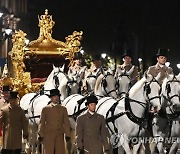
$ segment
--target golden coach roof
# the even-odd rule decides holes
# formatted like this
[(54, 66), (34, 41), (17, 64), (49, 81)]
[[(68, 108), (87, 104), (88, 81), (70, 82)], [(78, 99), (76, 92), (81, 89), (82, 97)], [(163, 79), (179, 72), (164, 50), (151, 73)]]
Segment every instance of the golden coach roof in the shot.
[[(66, 54), (71, 51), (72, 46), (69, 43), (69, 37), (75, 36), (77, 38), (72, 38), (75, 40), (79, 40), (78, 41), (76, 41), (76, 45), (74, 46), (80, 46), (80, 42), (79, 41), (82, 37), (82, 31), (80, 32), (73, 32), (73, 35), (68, 35), (70, 36), (66, 37), (66, 42), (59, 41), (52, 38), (52, 29), (55, 23), (52, 19), (52, 15), (48, 15), (48, 10), (46, 9), (44, 15), (38, 16), (39, 22), (40, 31), (38, 39), (30, 42), (28, 46), (26, 47), (26, 51), (32, 52), (33, 54), (40, 55), (62, 55)], [(70, 39), (71, 42), (73, 40), (71, 39)]]

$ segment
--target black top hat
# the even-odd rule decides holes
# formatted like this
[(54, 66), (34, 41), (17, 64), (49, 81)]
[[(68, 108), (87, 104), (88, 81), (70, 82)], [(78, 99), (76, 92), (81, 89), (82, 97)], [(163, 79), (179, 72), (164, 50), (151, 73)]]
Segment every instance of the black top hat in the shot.
[(8, 98), (13, 99), (19, 98), (18, 97), (18, 92), (16, 91), (10, 91), (10, 97)]
[(82, 54), (80, 52), (76, 52), (75, 54), (74, 52), (74, 59), (73, 57), (74, 61), (76, 59), (82, 59)]
[(49, 91), (51, 92), (50, 93), (49, 97), (56, 96), (61, 96), (61, 95), (58, 89), (53, 89)]
[(10, 89), (8, 85), (4, 85), (2, 89), (2, 91), (10, 91)]
[(95, 95), (91, 95), (87, 97), (86, 100), (85, 104), (86, 106), (90, 104), (91, 103), (96, 103), (97, 105), (98, 101), (98, 100), (96, 96)]
[(92, 61), (98, 60), (102, 60), (102, 58), (100, 54), (94, 54), (96, 55), (92, 55)]
[(156, 57), (161, 56), (168, 57), (168, 55), (169, 49), (165, 49), (159, 48), (158, 50), (158, 54), (157, 52)]
[(131, 49), (128, 49), (123, 53), (122, 58), (125, 58), (123, 57), (128, 56), (132, 58), (132, 53)]

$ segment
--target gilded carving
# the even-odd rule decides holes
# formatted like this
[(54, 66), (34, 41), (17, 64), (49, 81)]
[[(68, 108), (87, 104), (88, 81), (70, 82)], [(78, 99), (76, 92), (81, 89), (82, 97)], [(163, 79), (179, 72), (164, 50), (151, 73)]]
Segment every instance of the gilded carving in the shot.
[(67, 42), (63, 42), (53, 39), (52, 36), (52, 29), (55, 23), (52, 19), (52, 15), (48, 15), (48, 11), (46, 8), (45, 13), (45, 14), (38, 17), (39, 21), (40, 33), (38, 39), (30, 42), (28, 46), (26, 46), (25, 42), (27, 34), (22, 31), (23, 30), (16, 31), (12, 38), (13, 47), (9, 54), (11, 58), (13, 66), (13, 71), (14, 77), (12, 78), (7, 76), (2, 79), (4, 79), (3, 84), (5, 84), (12, 85), (13, 89), (18, 91), (21, 97), (25, 94), (31, 92), (35, 92), (39, 90), (43, 85), (45, 83), (32, 83), (31, 79), (31, 75), (30, 72), (25, 72), (26, 65), (25, 67), (24, 61), (29, 58), (40, 55), (42, 56), (43, 55), (47, 56), (52, 55), (62, 56), (65, 58), (70, 60), (71, 65), (74, 55), (75, 52), (79, 52), (81, 48), (80, 47), (81, 44), (80, 41), (82, 37), (83, 32), (81, 31), (79, 32), (75, 31), (70, 35), (65, 38)]

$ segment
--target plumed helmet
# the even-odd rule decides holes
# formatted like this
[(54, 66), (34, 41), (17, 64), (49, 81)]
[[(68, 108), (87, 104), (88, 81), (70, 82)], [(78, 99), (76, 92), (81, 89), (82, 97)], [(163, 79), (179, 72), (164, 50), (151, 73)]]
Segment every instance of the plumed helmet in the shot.
[(96, 103), (97, 105), (98, 101), (98, 100), (96, 96), (95, 95), (91, 95), (87, 97), (86, 100), (85, 104), (86, 106), (90, 104), (91, 103)]

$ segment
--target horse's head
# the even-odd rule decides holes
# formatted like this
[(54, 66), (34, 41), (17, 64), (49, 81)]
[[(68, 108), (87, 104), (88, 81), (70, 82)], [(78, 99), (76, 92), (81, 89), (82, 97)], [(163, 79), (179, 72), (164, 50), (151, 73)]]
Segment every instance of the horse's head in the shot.
[(57, 67), (53, 66), (53, 70), (52, 71), (48, 77), (44, 85), (44, 90), (45, 92), (50, 90), (53, 89), (58, 89), (60, 91), (61, 95), (61, 100), (64, 100), (67, 96), (66, 86), (67, 82), (67, 78), (65, 73), (64, 72), (64, 65), (61, 67)]
[(164, 80), (162, 86), (162, 108), (167, 107), (167, 109), (171, 112), (180, 112), (180, 75), (176, 76), (172, 75), (168, 75)]
[(93, 73), (88, 73), (84, 80), (85, 80), (87, 91), (87, 92), (91, 92), (94, 91), (95, 86), (96, 82), (97, 76), (92, 74)]
[(116, 85), (118, 92), (118, 96), (122, 97), (123, 94), (127, 94), (127, 93), (131, 87), (131, 80), (130, 76), (133, 72), (135, 67), (134, 65), (129, 71), (124, 70), (126, 69), (121, 70), (123, 69), (118, 69), (117, 72), (116, 76), (115, 74), (116, 80)]
[(152, 75), (150, 75), (146, 74), (146, 81), (144, 85), (144, 96), (148, 105), (150, 112), (154, 113), (155, 112), (159, 112), (161, 105), (161, 99), (160, 95), (161, 91), (161, 86), (158, 81), (159, 81), (160, 75), (159, 73), (157, 76), (158, 77), (152, 77)]
[(122, 97), (122, 95), (127, 93), (129, 91), (131, 84), (131, 82), (129, 74), (126, 73), (126, 71), (123, 71), (119, 74), (118, 75), (116, 79), (116, 87), (118, 91), (118, 96), (121, 97)]
[(95, 86), (95, 93), (96, 95), (101, 97), (106, 96), (110, 96), (116, 98), (117, 98), (115, 83), (116, 85), (116, 81), (113, 75), (108, 72), (106, 72), (102, 70), (102, 74), (98, 76)]
[(80, 95), (81, 91), (82, 81), (81, 75), (80, 77), (78, 73), (77, 74), (71, 75), (68, 76), (67, 79), (68, 77), (67, 86), (67, 91), (69, 97), (70, 95), (79, 93)]

